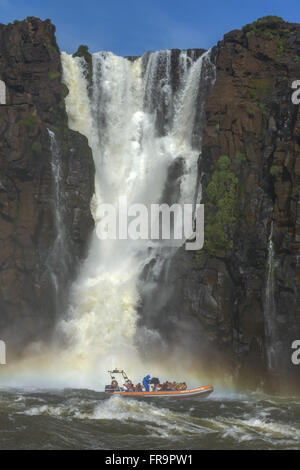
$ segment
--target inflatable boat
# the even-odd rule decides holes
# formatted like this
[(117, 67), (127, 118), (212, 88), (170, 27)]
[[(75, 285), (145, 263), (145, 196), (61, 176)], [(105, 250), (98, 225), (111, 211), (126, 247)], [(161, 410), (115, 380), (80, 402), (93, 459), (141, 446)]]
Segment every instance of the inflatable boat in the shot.
[(204, 398), (211, 394), (214, 390), (212, 386), (208, 385), (209, 386), (205, 386), (196, 388), (182, 391), (163, 391), (135, 392), (131, 391), (127, 392), (121, 391), (111, 391), (110, 394), (113, 395), (118, 395), (128, 397), (156, 398), (175, 398), (194, 397), (198, 397), (200, 396)]
[(112, 380), (112, 384), (105, 387), (105, 392), (111, 395), (116, 396), (132, 397), (143, 398), (177, 398), (196, 397), (200, 397), (204, 398), (210, 395), (215, 389), (210, 385), (203, 386), (191, 389), (181, 390), (156, 390), (155, 386), (149, 391), (142, 390), (140, 391), (126, 390), (122, 387), (119, 386), (115, 378), (115, 374), (121, 374), (125, 382), (128, 382), (129, 380), (125, 371), (116, 369), (112, 371), (107, 371), (110, 373)]

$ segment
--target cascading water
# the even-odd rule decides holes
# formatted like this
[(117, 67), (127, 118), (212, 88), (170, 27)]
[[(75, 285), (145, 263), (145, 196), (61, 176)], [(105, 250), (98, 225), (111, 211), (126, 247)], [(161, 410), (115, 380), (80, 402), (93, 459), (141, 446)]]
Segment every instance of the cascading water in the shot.
[(46, 263), (50, 274), (55, 291), (56, 309), (57, 311), (61, 306), (61, 287), (63, 282), (67, 277), (67, 262), (68, 250), (66, 240), (66, 234), (64, 221), (65, 215), (65, 209), (62, 162), (60, 149), (54, 132), (48, 129), (48, 133), (50, 141), (51, 160), (51, 164), (53, 187), (53, 195), (52, 193), (55, 234), (56, 236), (53, 246)]
[(277, 326), (276, 313), (275, 290), (275, 280), (274, 276), (275, 262), (274, 255), (273, 232), (274, 224), (272, 220), (268, 244), (267, 274), (266, 279), (266, 285), (264, 303), (265, 335), (266, 333), (266, 344), (267, 366), (270, 371), (275, 371), (278, 364), (278, 349)]
[[(171, 57), (172, 51), (151, 52), (133, 61), (105, 52), (93, 54), (93, 84), (90, 99), (82, 59), (62, 53), (63, 79), (69, 90), (66, 103), (70, 127), (86, 135), (92, 148), (96, 171), (95, 195), (93, 202), (93, 214), (97, 224), (97, 209), (101, 203), (109, 203), (117, 205), (120, 197), (125, 196), (129, 205), (135, 203), (151, 204), (161, 202), (166, 186), (169, 168), (179, 159), (182, 163), (182, 172), (180, 176), (178, 203), (194, 203), (197, 191), (197, 163), (201, 147), (201, 130), (196, 125), (196, 113), (204, 113), (204, 98), (201, 94), (202, 88), (212, 86), (215, 78), (215, 69), (210, 60), (210, 51), (195, 60), (185, 52), (179, 53), (177, 79), (172, 74)], [(119, 365), (122, 359), (122, 366), (130, 369), (137, 354), (134, 344), (140, 298), (138, 286), (141, 273), (150, 260), (157, 257), (157, 248), (150, 251), (147, 242), (141, 242), (109, 240), (101, 241), (94, 235), (88, 257), (72, 290), (71, 303), (68, 315), (60, 324), (69, 345), (68, 351), (82, 364), (101, 364), (101, 368)]]

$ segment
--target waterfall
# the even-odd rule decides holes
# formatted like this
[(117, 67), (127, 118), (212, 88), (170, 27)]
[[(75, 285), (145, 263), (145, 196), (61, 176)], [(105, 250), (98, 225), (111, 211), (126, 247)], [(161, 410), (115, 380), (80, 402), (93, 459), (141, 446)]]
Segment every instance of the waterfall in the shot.
[(55, 292), (56, 311), (60, 305), (63, 284), (67, 277), (67, 260), (68, 252), (66, 240), (66, 234), (64, 221), (65, 215), (65, 206), (63, 180), (63, 172), (61, 154), (57, 140), (54, 132), (49, 129), (47, 129), (50, 141), (51, 160), (52, 182), (52, 195), (54, 219), (55, 236), (55, 240), (51, 251), (46, 262), (51, 278)]
[(267, 263), (266, 284), (264, 302), (264, 316), (265, 326), (266, 344), (267, 366), (270, 371), (274, 371), (278, 365), (277, 356), (277, 328), (276, 313), (275, 290), (275, 282), (274, 271), (275, 267), (274, 250), (273, 238), (274, 224), (272, 220), (270, 233), (268, 241), (268, 254)]
[[(215, 69), (210, 60), (210, 51), (195, 60), (193, 56), (183, 52), (179, 53), (176, 75), (172, 69), (172, 51), (166, 50), (147, 54), (133, 61), (105, 52), (93, 53), (93, 84), (90, 98), (82, 60), (62, 52), (63, 79), (69, 90), (66, 103), (70, 127), (86, 136), (92, 149), (96, 170), (95, 193), (92, 205), (93, 215), (97, 223), (97, 209), (102, 202), (116, 204), (121, 196), (126, 196), (128, 204), (138, 203), (149, 204), (162, 202), (170, 169), (179, 159), (182, 163), (182, 173), (178, 179), (178, 203), (194, 202), (197, 190), (197, 164), (201, 147), (201, 132), (197, 113), (204, 114), (204, 99), (201, 94), (203, 88), (214, 85)], [(150, 260), (157, 257), (157, 250), (150, 250), (147, 242), (109, 240), (101, 241), (94, 235), (88, 256), (73, 287), (68, 315), (59, 325), (68, 343), (70, 354), (83, 364), (101, 361), (101, 367), (119, 365), (130, 368), (137, 355), (135, 344), (140, 299), (139, 282), (141, 273)], [(199, 137), (195, 145), (195, 134)]]

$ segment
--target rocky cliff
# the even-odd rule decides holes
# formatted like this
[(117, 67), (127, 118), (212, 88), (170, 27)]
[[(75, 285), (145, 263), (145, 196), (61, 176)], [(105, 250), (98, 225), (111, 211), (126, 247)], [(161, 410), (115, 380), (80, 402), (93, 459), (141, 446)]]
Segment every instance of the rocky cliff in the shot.
[(64, 100), (68, 91), (61, 81), (62, 70), (59, 51), (55, 38), (55, 29), (49, 20), (43, 22), (35, 18), (28, 18), (24, 21), (0, 27), (0, 78), (6, 85), (6, 104), (0, 105), (0, 317), (0, 337), (7, 342), (8, 352), (34, 339), (48, 338), (56, 316), (64, 306), (69, 284), (76, 274), (79, 263), (85, 255), (89, 236), (94, 225), (89, 207), (94, 185), (94, 170), (91, 152), (85, 137), (69, 129)]
[[(142, 323), (159, 331), (167, 344), (188, 349), (212, 370), (231, 375), (236, 381), (257, 386), (268, 377), (292, 382), (299, 378), (299, 369), (291, 363), (291, 343), (300, 337), (300, 223), (299, 201), (300, 181), (300, 122), (299, 107), (291, 102), (292, 82), (300, 78), (300, 25), (286, 23), (277, 17), (268, 17), (226, 35), (213, 50), (212, 57), (217, 69), (217, 80), (211, 92), (207, 87), (206, 121), (204, 126), (202, 107), (193, 134), (198, 143), (203, 129), (202, 152), (199, 158), (199, 179), (202, 183), (206, 225), (204, 249), (197, 253), (180, 250), (169, 261), (157, 284), (159, 288), (151, 300), (151, 315), (141, 306)], [(49, 338), (56, 316), (65, 308), (69, 285), (76, 275), (77, 267), (85, 255), (93, 223), (90, 211), (90, 202), (94, 188), (94, 169), (91, 152), (84, 137), (68, 128), (64, 100), (68, 91), (61, 81), (62, 69), (54, 29), (50, 21), (29, 18), (24, 21), (0, 27), (0, 79), (5, 83), (6, 103), (0, 106), (0, 335), (12, 348), (36, 339)], [(182, 171), (178, 160), (170, 171), (170, 186), (175, 192)], [(179, 50), (172, 52), (174, 85), (176, 89), (176, 62)], [(163, 130), (165, 116), (163, 107), (157, 115), (158, 125)], [(87, 54), (84, 46), (76, 55)], [(198, 106), (204, 97), (199, 93)]]
[(147, 324), (159, 330), (169, 342), (186, 347), (187, 338), (190, 349), (203, 358), (209, 370), (221, 370), (240, 382), (257, 386), (269, 378), (283, 377), (292, 382), (299, 379), (299, 370), (291, 362), (291, 343), (300, 337), (300, 213), (299, 209), (300, 183), (300, 143), (299, 136), (300, 122), (299, 107), (291, 102), (292, 82), (300, 78), (300, 25), (286, 23), (277, 17), (268, 17), (227, 34), (214, 50), (218, 78), (206, 104), (206, 124), (204, 128), (202, 154), (199, 159), (199, 175), (202, 179), (206, 226), (204, 250), (195, 253), (179, 250), (168, 268), (168, 276), (163, 275), (164, 286), (156, 301), (159, 306), (157, 313)]

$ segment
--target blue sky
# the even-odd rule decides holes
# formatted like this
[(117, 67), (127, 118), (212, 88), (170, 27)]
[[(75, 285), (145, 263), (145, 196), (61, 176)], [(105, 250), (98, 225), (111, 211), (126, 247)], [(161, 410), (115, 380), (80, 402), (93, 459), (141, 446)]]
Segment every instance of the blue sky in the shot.
[(223, 35), (233, 29), (239, 28), (263, 16), (272, 14), (283, 17), (287, 21), (300, 23), (300, 15), (299, 0), (252, 0), (248, 1), (238, 0), (217, 0), (213, 1), (203, 0), (89, 0), (0, 0), (0, 23), (6, 23), (11, 22), (15, 19), (21, 20), (28, 16), (36, 16), (42, 19), (50, 18), (57, 28), (57, 38), (60, 48), (68, 52), (74, 52), (80, 44), (87, 44), (92, 52), (103, 50), (109, 50), (120, 55), (141, 55), (144, 51), (171, 48), (209, 48), (222, 39)]

